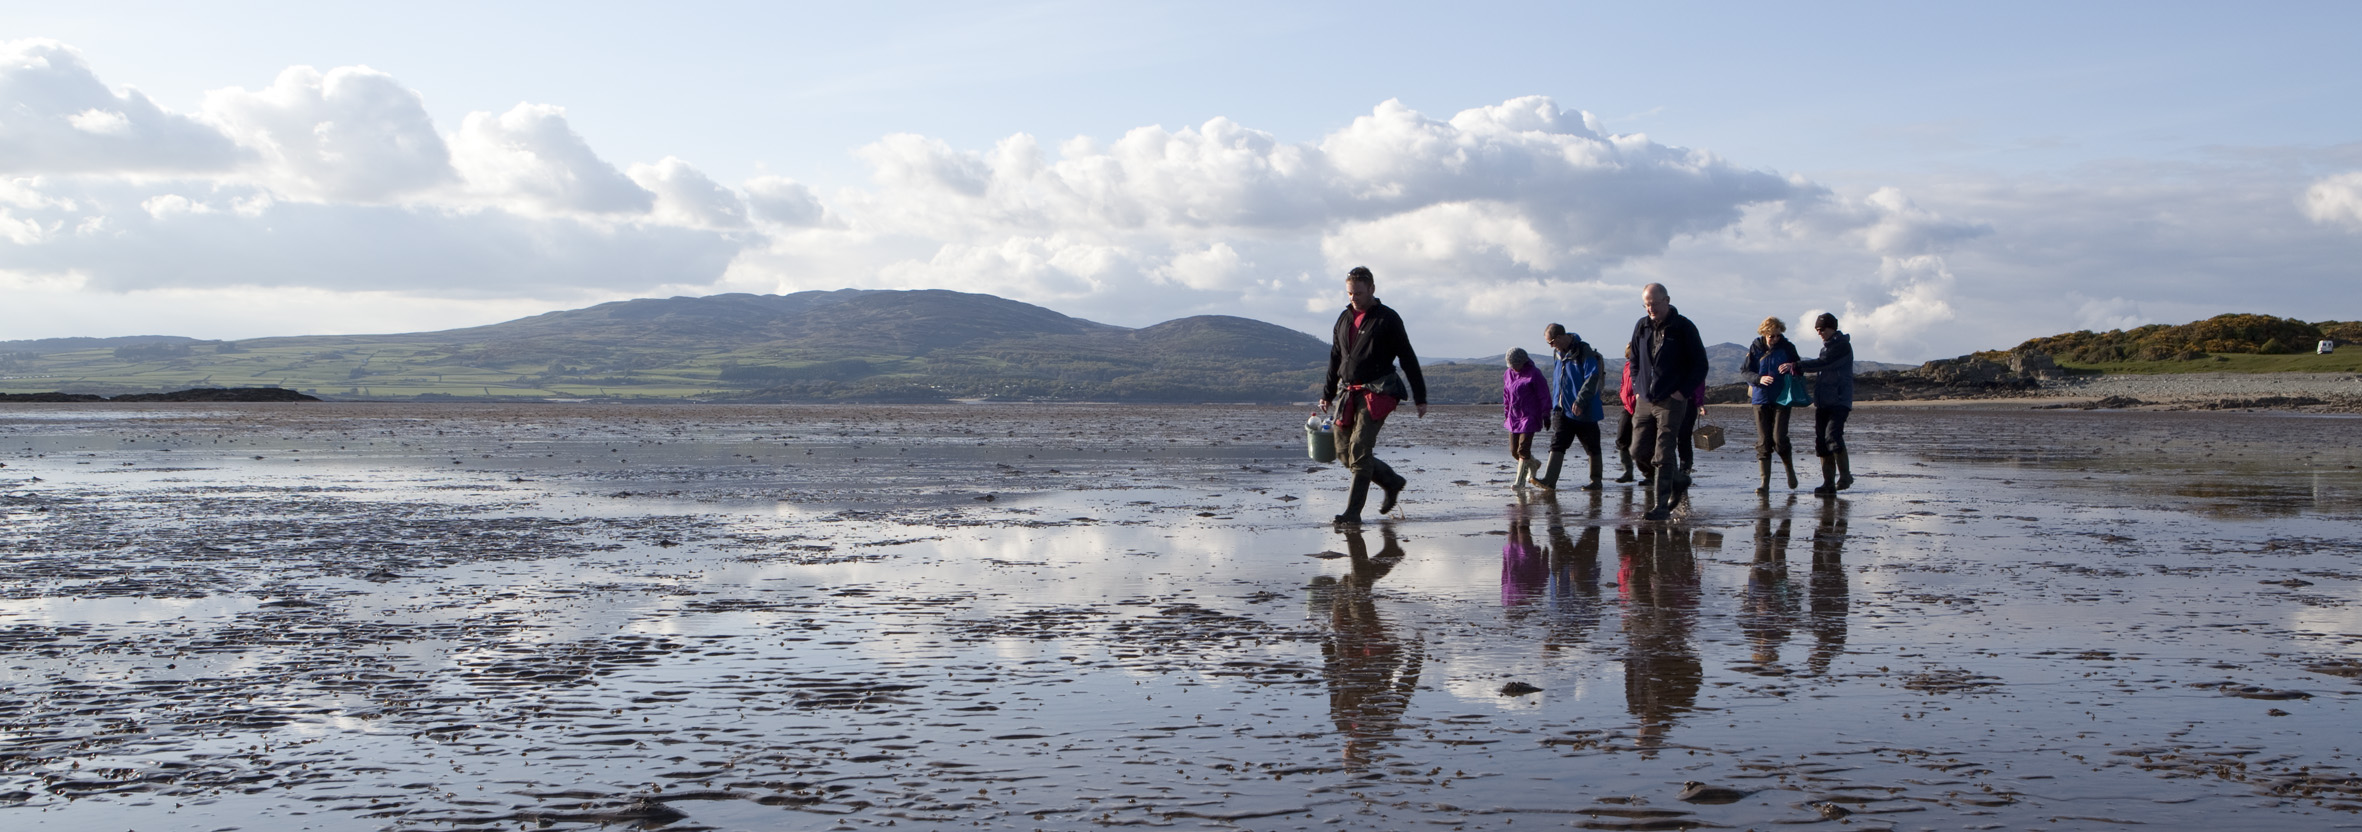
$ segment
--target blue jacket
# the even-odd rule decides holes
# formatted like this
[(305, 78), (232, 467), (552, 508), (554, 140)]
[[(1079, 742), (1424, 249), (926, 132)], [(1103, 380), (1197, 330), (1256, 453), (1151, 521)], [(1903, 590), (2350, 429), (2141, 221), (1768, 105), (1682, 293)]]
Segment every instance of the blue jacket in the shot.
[(1797, 363), (1798, 371), (1814, 373), (1814, 403), (1816, 407), (1826, 409), (1850, 409), (1853, 403), (1854, 358), (1848, 335), (1839, 331), (1824, 341), (1818, 358)]
[(1778, 368), (1784, 364), (1797, 363), (1802, 360), (1792, 340), (1784, 338), (1777, 348), (1767, 346), (1766, 339), (1759, 337), (1752, 342), (1739, 370), (1747, 375), (1750, 392), (1750, 403), (1757, 405), (1775, 404), (1776, 388), (1758, 383), (1761, 376), (1778, 375)]
[(1552, 407), (1554, 413), (1576, 421), (1597, 422), (1603, 419), (1601, 391), (1603, 375), (1599, 352), (1577, 338), (1571, 352), (1554, 352), (1555, 362)]

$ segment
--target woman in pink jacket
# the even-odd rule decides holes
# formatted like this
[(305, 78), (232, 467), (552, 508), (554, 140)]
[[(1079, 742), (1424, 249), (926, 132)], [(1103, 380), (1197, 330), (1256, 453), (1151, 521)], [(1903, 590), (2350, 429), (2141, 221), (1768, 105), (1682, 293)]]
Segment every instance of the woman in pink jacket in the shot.
[(1532, 478), (1539, 475), (1541, 467), (1531, 454), (1534, 434), (1547, 423), (1550, 409), (1549, 381), (1542, 375), (1523, 349), (1514, 348), (1509, 351), (1503, 384), (1502, 401), (1505, 415), (1504, 426), (1509, 433), (1511, 454), (1517, 465), (1514, 487), (1523, 490)]

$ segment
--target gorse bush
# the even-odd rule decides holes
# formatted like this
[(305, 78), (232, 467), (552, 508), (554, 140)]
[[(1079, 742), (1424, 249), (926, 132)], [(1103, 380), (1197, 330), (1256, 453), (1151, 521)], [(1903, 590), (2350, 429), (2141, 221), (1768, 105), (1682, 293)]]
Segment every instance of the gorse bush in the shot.
[(2320, 340), (2328, 338), (2343, 342), (2362, 339), (2362, 322), (2327, 321), (2312, 323), (2257, 314), (2227, 314), (2183, 325), (2156, 324), (2098, 334), (2087, 330), (2028, 340), (2015, 350), (2044, 352), (2061, 361), (2082, 364), (2204, 359), (2214, 353), (2274, 355), (2313, 351)]

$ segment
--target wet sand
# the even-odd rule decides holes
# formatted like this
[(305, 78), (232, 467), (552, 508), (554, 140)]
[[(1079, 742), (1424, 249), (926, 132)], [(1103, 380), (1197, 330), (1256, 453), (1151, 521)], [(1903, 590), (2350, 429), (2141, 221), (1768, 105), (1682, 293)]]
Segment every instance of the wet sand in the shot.
[(1496, 408), (1448, 408), (1388, 425), (1381, 452), (1413, 479), (1401, 517), (1351, 534), (1328, 529), (1345, 476), (1302, 459), (1299, 410), (1244, 406), (649, 407), (329, 405), (0, 405), (0, 820), (13, 828), (241, 829), (1502, 828), (1668, 829), (1823, 824), (1857, 829), (2338, 828), (2362, 826), (2362, 744), (2350, 708), (2362, 691), (2362, 419), (2274, 414), (1865, 407), (1852, 423), (1858, 486), (1831, 501), (1784, 489), (1753, 494), (1752, 426), (1738, 408), (1717, 408), (1733, 444), (1698, 456), (1700, 481), (1672, 522), (1648, 523), (1633, 488), (1521, 498), (1509, 489)]

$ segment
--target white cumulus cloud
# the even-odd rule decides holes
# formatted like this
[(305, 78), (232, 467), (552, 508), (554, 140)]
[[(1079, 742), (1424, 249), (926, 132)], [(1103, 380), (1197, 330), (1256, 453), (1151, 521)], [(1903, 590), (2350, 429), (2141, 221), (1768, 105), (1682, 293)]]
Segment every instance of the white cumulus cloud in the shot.
[(634, 164), (629, 173), (631, 180), (657, 196), (653, 220), (666, 224), (709, 229), (731, 229), (744, 227), (747, 223), (745, 201), (737, 192), (720, 185), (685, 161), (672, 157), (667, 157), (654, 164)]
[(228, 170), (243, 158), (236, 144), (218, 130), (195, 119), (167, 111), (135, 89), (117, 93), (104, 84), (79, 53), (63, 43), (41, 39), (0, 42), (0, 173), (81, 174), (154, 174)]
[(475, 112), (465, 117), (450, 146), (452, 163), (472, 191), (509, 207), (542, 214), (641, 214), (653, 209), (656, 196), (597, 155), (565, 119), (563, 107), (521, 103), (503, 113)]
[(206, 94), (205, 113), (226, 126), (233, 137), (262, 156), (265, 181), (278, 191), (305, 198), (362, 203), (385, 203), (445, 185), (457, 179), (445, 141), (435, 128), (420, 95), (386, 74), (366, 67), (340, 67), (324, 73), (306, 65), (283, 70), (271, 86), (255, 91), (231, 87)]
[(2326, 225), (2339, 225), (2362, 232), (2362, 170), (2325, 178), (2311, 185), (2306, 192), (2304, 202), (2305, 213), (2315, 222)]

